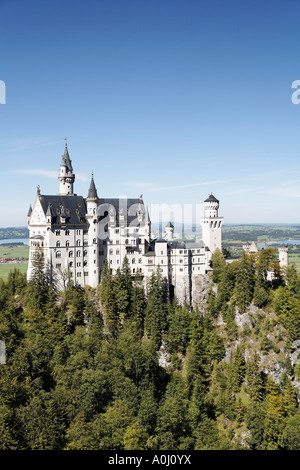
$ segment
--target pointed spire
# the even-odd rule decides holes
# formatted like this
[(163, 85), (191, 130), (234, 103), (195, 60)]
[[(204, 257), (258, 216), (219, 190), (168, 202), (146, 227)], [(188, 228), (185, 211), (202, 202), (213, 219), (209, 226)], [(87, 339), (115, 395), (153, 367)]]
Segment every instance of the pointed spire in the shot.
[(37, 196), (40, 196), (41, 195), (40, 191), (40, 187), (38, 184), (37, 189)]
[(46, 214), (46, 216), (50, 216), (51, 218), (52, 215), (51, 210), (51, 206), (49, 202)]
[(72, 174), (73, 170), (67, 146), (67, 141), (65, 144), (65, 148), (64, 155), (62, 155), (61, 167), (62, 166), (66, 166), (68, 170), (69, 170)]
[(94, 180), (94, 176), (92, 172), (92, 174), (91, 181), (88, 193), (88, 199), (98, 199), (97, 191), (96, 188)]
[(32, 213), (32, 208), (31, 203), (30, 205), (27, 216), (30, 217)]

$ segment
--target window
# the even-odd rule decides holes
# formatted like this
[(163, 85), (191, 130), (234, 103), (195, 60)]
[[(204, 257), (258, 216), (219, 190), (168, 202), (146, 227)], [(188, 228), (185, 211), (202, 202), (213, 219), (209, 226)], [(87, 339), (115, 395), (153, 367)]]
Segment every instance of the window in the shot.
[(69, 230), (66, 230), (65, 233), (66, 236), (69, 236), (70, 232)]
[(70, 251), (69, 253), (69, 257), (73, 257), (73, 251)]
[(59, 263), (60, 264), (56, 264), (56, 268), (61, 268), (61, 264)]
[(69, 262), (69, 267), (73, 267), (73, 262)]
[(60, 231), (58, 230), (55, 232), (56, 236), (59, 236), (60, 235)]
[(56, 247), (60, 247), (60, 241), (57, 241), (56, 243)]
[(79, 250), (76, 252), (76, 256), (79, 257), (81, 256), (81, 252)]
[(62, 252), (58, 251), (56, 253), (56, 258), (61, 258), (61, 253)]
[(132, 260), (132, 264), (135, 264), (135, 260), (136, 261), (134, 257)]
[(78, 272), (77, 275), (77, 277), (81, 277), (81, 272)]
[(85, 250), (84, 249), (83, 255), (86, 256), (88, 255), (87, 251)]
[(80, 246), (81, 244), (80, 240), (77, 240), (76, 242), (76, 246)]
[(77, 262), (76, 265), (77, 267), (81, 267), (81, 263), (79, 262)]
[(69, 247), (69, 241), (67, 239), (66, 243), (66, 247)]

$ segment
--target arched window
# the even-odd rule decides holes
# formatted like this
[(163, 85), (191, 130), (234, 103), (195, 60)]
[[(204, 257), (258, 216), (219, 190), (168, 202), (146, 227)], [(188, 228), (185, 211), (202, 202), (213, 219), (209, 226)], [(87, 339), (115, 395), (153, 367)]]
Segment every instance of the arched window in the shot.
[(73, 257), (73, 251), (70, 251), (69, 253), (69, 257)]
[(60, 247), (60, 241), (57, 241), (56, 243), (56, 247)]
[(76, 254), (77, 257), (80, 257), (81, 256), (81, 252), (78, 250)]
[(66, 243), (66, 247), (69, 247), (69, 241), (67, 239)]
[(80, 246), (81, 244), (80, 240), (77, 240), (76, 242), (76, 246)]
[(61, 253), (62, 252), (58, 251), (56, 253), (56, 258), (61, 258)]

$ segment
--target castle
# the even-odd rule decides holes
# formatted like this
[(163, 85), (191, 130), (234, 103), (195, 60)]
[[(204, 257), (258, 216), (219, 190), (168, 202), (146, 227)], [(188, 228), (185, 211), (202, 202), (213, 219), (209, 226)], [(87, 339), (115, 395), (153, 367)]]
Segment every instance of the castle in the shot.
[(218, 215), (219, 202), (211, 193), (204, 203), (204, 216), (200, 221), (202, 228), (202, 238), (200, 242), (174, 240), (174, 226), (170, 221), (165, 228), (165, 235), (161, 238), (151, 239), (151, 221), (142, 196), (132, 199), (120, 198), (102, 198), (98, 195), (93, 174), (86, 198), (74, 194), (75, 175), (66, 143), (58, 174), (59, 190), (58, 195), (42, 195), (38, 185), (36, 198), (28, 213), (29, 243), (29, 261), (27, 279), (31, 279), (34, 258), (38, 250), (42, 250), (52, 282), (56, 283), (59, 289), (63, 289), (70, 279), (76, 285), (97, 287), (106, 258), (113, 275), (118, 271), (126, 255), (133, 276), (138, 274), (144, 281), (146, 286), (147, 280), (158, 267), (169, 288), (171, 297), (175, 295), (180, 302), (192, 303), (197, 281), (211, 270), (210, 263), (211, 256), (217, 247), (221, 250), (221, 229), (224, 219)]

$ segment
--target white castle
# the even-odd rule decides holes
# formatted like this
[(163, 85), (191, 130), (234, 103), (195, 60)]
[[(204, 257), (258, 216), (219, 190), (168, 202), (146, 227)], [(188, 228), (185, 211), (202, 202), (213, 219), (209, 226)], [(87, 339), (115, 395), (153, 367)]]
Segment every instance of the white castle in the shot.
[(27, 278), (30, 279), (33, 271), (33, 261), (37, 251), (42, 249), (52, 282), (57, 282), (58, 288), (62, 289), (70, 278), (76, 285), (97, 287), (101, 278), (101, 274), (106, 258), (113, 275), (118, 271), (126, 255), (133, 276), (138, 274), (147, 284), (147, 279), (159, 268), (162, 276), (169, 287), (171, 296), (175, 295), (180, 302), (193, 303), (196, 283), (211, 270), (210, 262), (212, 253), (217, 248), (221, 249), (221, 230), (224, 218), (218, 216), (219, 202), (211, 193), (204, 203), (204, 216), (200, 221), (202, 228), (202, 238), (201, 242), (174, 240), (174, 226), (170, 221), (166, 226), (163, 238), (151, 239), (151, 224), (148, 212), (141, 196), (135, 199), (118, 198), (112, 199), (98, 197), (93, 174), (86, 199), (73, 193), (75, 177), (66, 143), (58, 175), (59, 185), (59, 195), (42, 195), (38, 186), (36, 199), (28, 214), (29, 242), (30, 247)]

